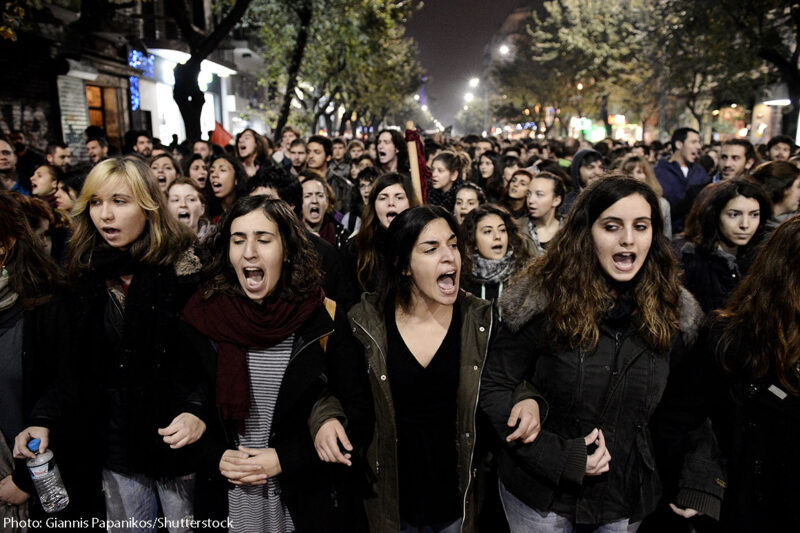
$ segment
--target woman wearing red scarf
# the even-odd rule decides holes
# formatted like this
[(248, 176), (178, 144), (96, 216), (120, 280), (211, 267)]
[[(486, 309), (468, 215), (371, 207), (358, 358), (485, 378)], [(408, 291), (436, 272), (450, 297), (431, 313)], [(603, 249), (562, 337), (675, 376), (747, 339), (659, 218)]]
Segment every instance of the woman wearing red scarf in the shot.
[[(350, 492), (342, 490), (338, 482), (346, 467), (325, 465), (317, 458), (307, 422), (314, 404), (322, 397), (326, 386), (323, 374), (326, 357), (335, 357), (341, 341), (333, 333), (335, 328), (321, 286), (322, 275), (319, 260), (299, 220), (285, 202), (258, 196), (239, 199), (231, 209), (213, 243), (214, 256), (209, 266), (209, 280), (183, 309), (183, 320), (210, 339), (216, 348), (216, 395), (223, 426), (218, 453), (220, 473), (229, 481), (228, 502), (231, 531), (354, 531), (353, 503), (345, 498)], [(344, 315), (337, 319), (346, 328)]]

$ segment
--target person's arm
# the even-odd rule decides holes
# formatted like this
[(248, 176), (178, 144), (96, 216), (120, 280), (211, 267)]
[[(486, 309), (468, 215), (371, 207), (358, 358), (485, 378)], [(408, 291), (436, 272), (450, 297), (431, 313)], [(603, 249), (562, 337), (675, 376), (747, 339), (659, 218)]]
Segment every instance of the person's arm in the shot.
[[(539, 342), (536, 325), (528, 324), (515, 334), (502, 326), (489, 351), (482, 380), (480, 405), (501, 439), (505, 440), (512, 431), (507, 425), (515, 388), (528, 377), (531, 369), (535, 367)], [(581, 484), (587, 469), (587, 449), (584, 437), (565, 439), (547, 430), (543, 429), (532, 443), (527, 444), (516, 441), (506, 444), (531, 473), (545, 478), (555, 485), (565, 481)], [(599, 432), (594, 432), (585, 438), (592, 437), (592, 442), (599, 440)]]

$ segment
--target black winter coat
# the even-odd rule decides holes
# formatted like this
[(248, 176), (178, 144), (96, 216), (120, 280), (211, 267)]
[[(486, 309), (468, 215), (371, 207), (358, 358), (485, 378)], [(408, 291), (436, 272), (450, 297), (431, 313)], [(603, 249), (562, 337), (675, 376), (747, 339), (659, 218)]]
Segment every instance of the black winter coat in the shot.
[(204, 373), (186, 339), (187, 329), (178, 318), (183, 306), (195, 289), (200, 260), (189, 250), (172, 266), (140, 265), (135, 272), (126, 297), (124, 315), (118, 315), (111, 307), (119, 305), (110, 294), (104, 280), (93, 274), (85, 275), (64, 300), (70, 315), (60, 326), (70, 334), (65, 346), (55, 389), (37, 403), (31, 416), (33, 425), (65, 429), (61, 438), (71, 448), (93, 458), (96, 467), (107, 467), (123, 473), (140, 473), (156, 478), (179, 476), (195, 472), (204, 453), (206, 438), (177, 450), (170, 449), (156, 430), (167, 426), (179, 413), (188, 412), (207, 422), (210, 409), (210, 376)]
[(708, 253), (695, 247), (694, 243), (685, 243), (681, 250), (681, 264), (686, 288), (692, 293), (705, 313), (725, 307), (730, 296), (742, 278), (742, 274), (735, 258), (718, 250)]
[(783, 531), (800, 531), (800, 485), (797, 480), (800, 469), (800, 456), (797, 451), (797, 444), (800, 440), (800, 398), (795, 394), (788, 394), (774, 376), (756, 379), (724, 372), (716, 359), (716, 346), (724, 327), (724, 321), (718, 320), (702, 327), (692, 357), (676, 368), (658, 412), (655, 433), (657, 440), (672, 457), (675, 465), (690, 444), (686, 433), (699, 426), (709, 417), (718, 442), (728, 481), (720, 519), (720, 530), (728, 532)]
[[(324, 463), (318, 458), (309, 424), (309, 418), (317, 402), (327, 394), (325, 370), (326, 358), (336, 358), (339, 353), (350, 348), (343, 345), (343, 336), (335, 331), (349, 328), (344, 311), (337, 305), (334, 323), (325, 307), (321, 306), (296, 332), (291, 356), (282, 381), (273, 416), (268, 446), (275, 449), (281, 465), (280, 483), (281, 497), (285, 502), (297, 531), (322, 532), (352, 532), (366, 529), (366, 520), (351, 470), (342, 465)], [(213, 440), (210, 466), (216, 466), (226, 449), (235, 449), (238, 445), (238, 428), (235, 422), (222, 420), (220, 411), (216, 408), (214, 418), (208, 429), (209, 437)], [(216, 369), (217, 350), (215, 344), (196, 330), (187, 325), (192, 332), (191, 345), (205, 367)], [(227, 513), (227, 482), (218, 474), (211, 504), (224, 507), (213, 518), (224, 518)]]
[[(655, 509), (661, 490), (649, 427), (650, 419), (666, 386), (671, 358), (694, 340), (696, 325), (702, 315), (698, 305), (687, 291), (682, 291), (680, 305), (681, 335), (676, 336), (671, 353), (656, 353), (647, 346), (637, 333), (632, 317), (601, 323), (598, 346), (591, 352), (556, 346), (546, 338), (546, 300), (532, 289), (531, 282), (521, 281), (505, 291), (500, 300), (504, 322), (487, 360), (481, 393), (481, 405), (500, 435), (505, 437), (512, 390), (525, 379), (547, 400), (549, 410), (542, 431), (533, 443), (505, 445), (499, 459), (499, 477), (509, 491), (532, 508), (542, 512), (554, 511), (579, 524), (600, 524), (627, 518), (633, 523)], [(595, 427), (602, 430), (612, 459), (609, 472), (599, 476), (584, 477), (587, 455), (584, 439)]]

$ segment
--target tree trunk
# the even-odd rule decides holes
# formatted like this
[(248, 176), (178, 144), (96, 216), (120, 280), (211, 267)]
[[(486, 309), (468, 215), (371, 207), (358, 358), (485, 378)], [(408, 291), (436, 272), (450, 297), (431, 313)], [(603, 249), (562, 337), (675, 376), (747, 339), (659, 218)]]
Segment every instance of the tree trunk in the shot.
[(604, 94), (601, 98), (601, 106), (600, 113), (606, 132), (606, 137), (611, 138), (613, 133), (611, 125), (609, 121), (608, 108), (608, 95)]
[(175, 83), (173, 93), (173, 97), (180, 111), (184, 123), (187, 139), (193, 141), (201, 139), (202, 135), (200, 119), (205, 99), (204, 94), (199, 87), (197, 81), (200, 70), (200, 61), (196, 61), (192, 58), (184, 64), (177, 65), (174, 70)]
[(274, 139), (276, 143), (280, 141), (280, 132), (286, 124), (288, 120), (291, 108), (291, 104), (308, 39), (313, 10), (312, 5), (312, 0), (299, 0), (297, 5), (294, 8), (299, 20), (299, 27), (294, 49), (292, 53), (290, 64), (287, 72), (288, 78), (284, 99), (281, 107), (278, 120), (274, 132)]
[(785, 108), (782, 119), (781, 131), (783, 135), (787, 135), (792, 139), (796, 138), (798, 126), (798, 110), (800, 110), (800, 77), (792, 83), (787, 83), (791, 105)]

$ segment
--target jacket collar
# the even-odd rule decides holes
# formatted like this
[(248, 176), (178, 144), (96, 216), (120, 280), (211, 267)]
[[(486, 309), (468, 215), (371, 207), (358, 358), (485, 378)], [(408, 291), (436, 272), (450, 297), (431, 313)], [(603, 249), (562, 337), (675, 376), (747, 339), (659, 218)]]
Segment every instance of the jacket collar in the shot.
[[(544, 312), (549, 303), (546, 296), (535, 284), (529, 276), (519, 278), (505, 290), (499, 299), (499, 305), (503, 318), (503, 324), (513, 332), (517, 332), (534, 317)], [(685, 342), (690, 345), (696, 340), (699, 327), (703, 317), (702, 309), (690, 292), (681, 285), (679, 300), (679, 329)]]

